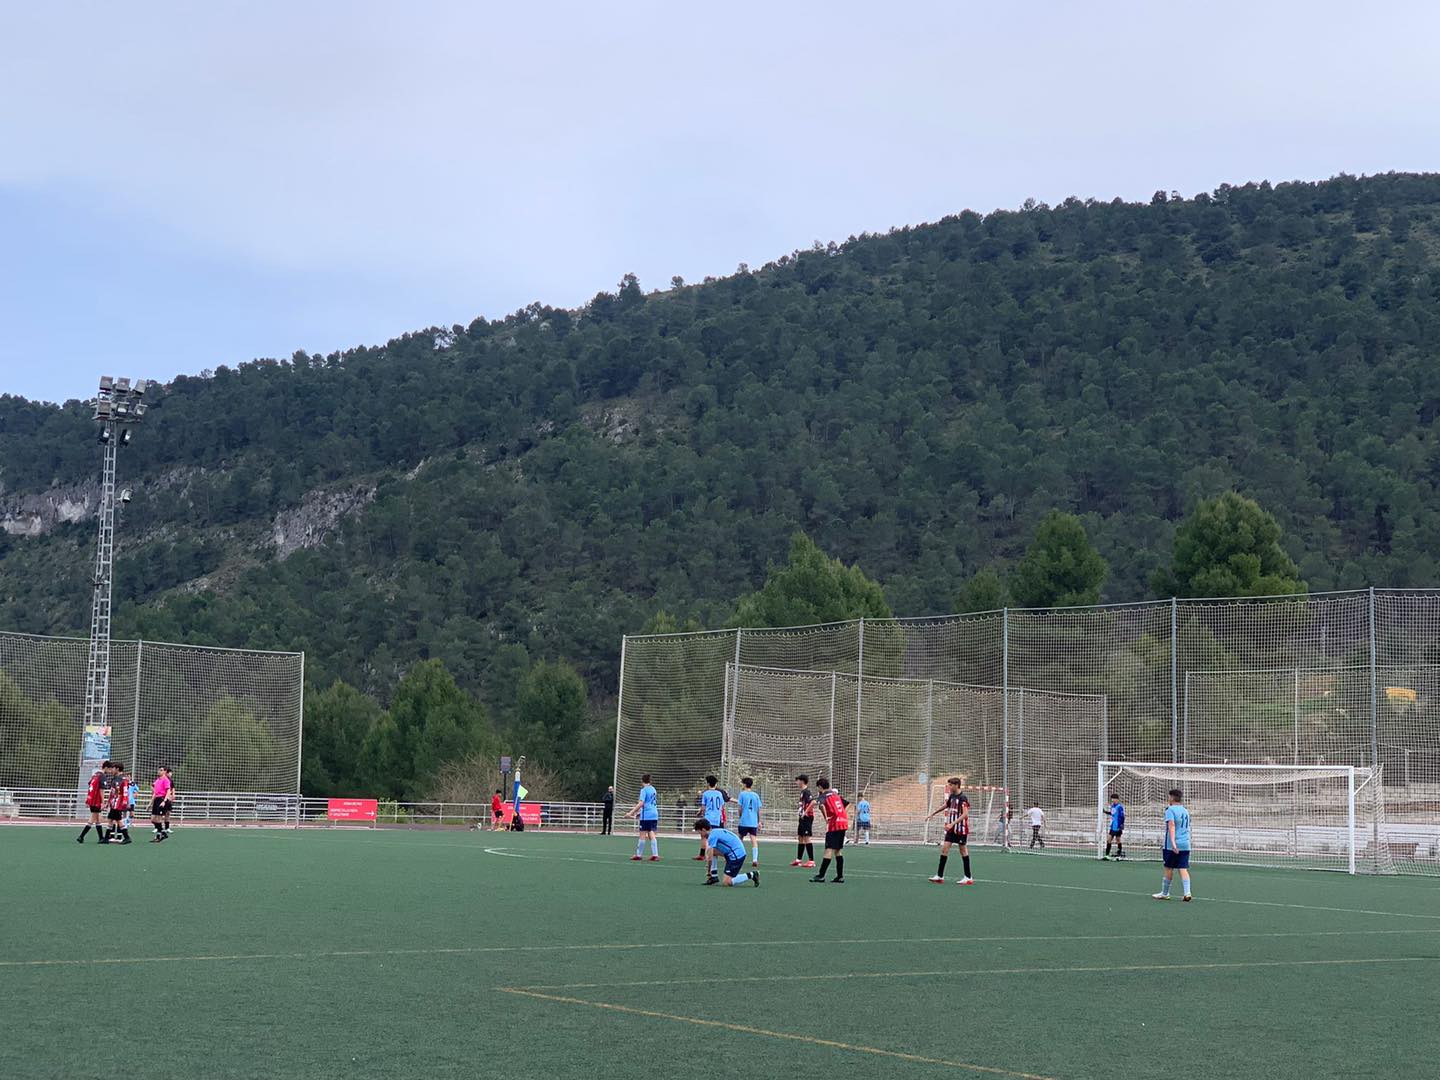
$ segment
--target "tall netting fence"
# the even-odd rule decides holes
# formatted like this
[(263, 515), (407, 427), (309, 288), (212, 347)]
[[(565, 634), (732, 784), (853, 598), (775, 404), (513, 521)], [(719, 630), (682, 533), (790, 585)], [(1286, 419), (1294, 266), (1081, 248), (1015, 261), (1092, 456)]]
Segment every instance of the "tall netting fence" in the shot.
[(875, 835), (885, 840), (924, 840), (940, 829), (928, 816), (941, 806), (948, 778), (959, 777), (972, 800), (972, 831), (977, 843), (1003, 843), (1009, 792), (1003, 782), (1007, 772), (1038, 801), (1045, 800), (1072, 827), (1058, 830), (1083, 847), (1092, 837), (1094, 766), (1105, 745), (1106, 704), (1102, 696), (962, 684), (932, 679), (897, 678), (731, 664), (726, 672), (730, 684), (719, 773), (732, 791), (749, 775), (772, 814), (784, 818), (793, 813), (796, 776), (825, 777), (852, 802), (862, 793), (871, 804)]
[[(1104, 743), (1091, 758), (1136, 761), (1337, 765), (1377, 769), (1386, 843), (1402, 872), (1440, 874), (1440, 591), (1363, 591), (1280, 598), (1169, 601), (1046, 611), (1016, 610), (923, 619), (870, 620), (777, 630), (740, 630), (626, 638), (622, 665), (616, 765), (617, 790), (632, 797), (642, 772), (651, 772), (669, 804), (689, 800), (724, 760), (723, 730), (734, 686), (727, 664), (836, 674), (836, 723), (841, 738), (856, 731), (863, 752), (872, 707), (875, 738), (895, 744), (897, 754), (919, 753), (889, 718), (912, 707), (869, 680), (909, 680), (995, 688), (999, 720), (984, 710), (964, 709), (965, 739), (987, 739), (982, 725), (995, 723), (1015, 737), (988, 774), (993, 787), (1007, 789), (1011, 803), (1039, 804), (1061, 849), (1097, 828), (1081, 812), (1070, 789), (1083, 780), (1066, 768), (1029, 769), (1018, 761), (1020, 715), (1026, 717), (1025, 755), (1032, 760), (1090, 753), (1065, 716), (1051, 723), (1037, 698), (1022, 706), (1011, 690), (1088, 696), (1105, 703)], [(836, 776), (851, 786), (867, 781), (862, 761)]]
[[(171, 766), (181, 791), (298, 793), (303, 693), (303, 654), (219, 649), (139, 641), (112, 642), (107, 716), (109, 757), (122, 761), (142, 784), (153, 778), (160, 764)], [(88, 640), (0, 633), (0, 787), (11, 789), (75, 789), (80, 778)]]

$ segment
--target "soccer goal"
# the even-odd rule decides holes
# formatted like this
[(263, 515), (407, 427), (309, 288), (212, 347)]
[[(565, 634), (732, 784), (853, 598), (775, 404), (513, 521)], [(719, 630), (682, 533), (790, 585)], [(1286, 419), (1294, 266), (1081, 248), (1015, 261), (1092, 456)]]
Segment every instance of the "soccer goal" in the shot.
[(1097, 856), (1103, 853), (1111, 795), (1118, 795), (1125, 809), (1124, 845), (1131, 851), (1154, 857), (1162, 845), (1165, 813), (1171, 789), (1178, 788), (1192, 819), (1193, 861), (1200, 863), (1330, 870), (1354, 873), (1395, 873), (1395, 868), (1385, 836), (1380, 770), (1366, 767), (1315, 765), (1149, 763), (1100, 760), (1097, 764)]

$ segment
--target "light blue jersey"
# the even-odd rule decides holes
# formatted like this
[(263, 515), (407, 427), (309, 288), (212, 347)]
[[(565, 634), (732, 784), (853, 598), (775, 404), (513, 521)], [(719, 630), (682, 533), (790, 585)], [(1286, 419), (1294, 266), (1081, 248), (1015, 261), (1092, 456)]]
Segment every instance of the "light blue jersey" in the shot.
[(866, 826), (870, 825), (871, 811), (871, 805), (867, 799), (861, 798), (857, 804), (857, 818), (859, 825)]
[(749, 789), (740, 791), (738, 798), (740, 810), (739, 825), (742, 827), (759, 828), (759, 819), (762, 802), (758, 793)]
[(707, 845), (715, 851), (717, 855), (727, 860), (743, 859), (746, 853), (745, 848), (738, 836), (726, 829), (716, 828), (709, 831)]
[(653, 786), (645, 784), (640, 791), (640, 799), (641, 807), (639, 817), (639, 821), (658, 821), (660, 817), (658, 803), (658, 793)]
[(711, 826), (719, 826), (722, 822), (722, 813), (725, 801), (725, 795), (718, 789), (710, 788), (701, 793), (701, 802), (705, 819)]
[(1168, 807), (1165, 813), (1166, 826), (1163, 844), (1166, 851), (1171, 849), (1168, 823), (1174, 822), (1175, 844), (1173, 850), (1184, 852), (1191, 850), (1191, 820), (1188, 810), (1182, 805), (1175, 804)]

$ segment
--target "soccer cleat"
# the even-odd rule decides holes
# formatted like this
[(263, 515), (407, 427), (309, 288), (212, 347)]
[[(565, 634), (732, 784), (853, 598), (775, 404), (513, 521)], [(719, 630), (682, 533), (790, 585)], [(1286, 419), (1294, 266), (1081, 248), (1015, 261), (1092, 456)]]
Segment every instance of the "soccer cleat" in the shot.
[(832, 883), (844, 883), (845, 879), (842, 877), (838, 877), (834, 879)]
[(758, 887), (760, 884), (758, 870), (751, 870), (751, 882), (753, 886)]
[(692, 861), (704, 861), (706, 857), (703, 855), (698, 854), (692, 858)]
[(957, 885), (965, 886), (974, 884), (974, 878), (966, 876), (968, 877), (963, 877), (956, 882)]
[(1152, 895), (1152, 899), (1166, 901), (1170, 899), (1169, 893), (1156, 893)]
[(77, 842), (83, 844), (85, 839), (83, 835), (76, 838)]
[(637, 854), (630, 857), (630, 861), (642, 861), (642, 855)]
[(154, 843), (160, 843), (162, 839), (158, 836), (154, 836), (149, 842), (153, 844)]
[(1184, 895), (1182, 898), (1182, 902), (1192, 902), (1192, 895)]
[(932, 876), (928, 880), (932, 883), (939, 884), (943, 884), (944, 880), (943, 876), (937, 874)]
[(1110, 861), (1110, 855), (1101, 855), (1101, 861)]
[(657, 855), (650, 856), (648, 861), (653, 862), (660, 861), (660, 857)]
[(817, 864), (812, 860), (807, 860), (804, 864), (805, 868), (814, 868)]
[(803, 861), (799, 859), (794, 859), (791, 864), (790, 863), (791, 867), (800, 867), (803, 865)]
[(123, 845), (131, 844), (133, 841), (130, 837), (125, 837), (119, 842)]
[(719, 879), (714, 876), (709, 876), (705, 882), (705, 885), (710, 886), (718, 885)]
[(823, 883), (827, 880), (824, 877), (817, 875), (809, 879), (813, 883)]

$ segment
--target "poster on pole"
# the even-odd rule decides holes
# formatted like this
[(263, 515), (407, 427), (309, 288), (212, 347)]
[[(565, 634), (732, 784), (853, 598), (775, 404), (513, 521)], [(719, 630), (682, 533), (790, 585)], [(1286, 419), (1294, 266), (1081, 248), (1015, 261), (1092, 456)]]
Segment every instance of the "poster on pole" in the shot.
[(110, 758), (112, 728), (108, 725), (87, 723), (83, 726), (81, 765), (82, 781), (88, 781), (89, 775), (105, 761)]

